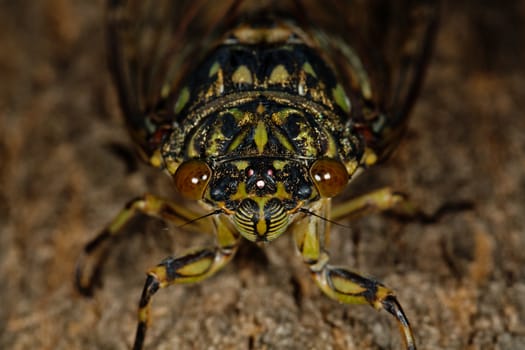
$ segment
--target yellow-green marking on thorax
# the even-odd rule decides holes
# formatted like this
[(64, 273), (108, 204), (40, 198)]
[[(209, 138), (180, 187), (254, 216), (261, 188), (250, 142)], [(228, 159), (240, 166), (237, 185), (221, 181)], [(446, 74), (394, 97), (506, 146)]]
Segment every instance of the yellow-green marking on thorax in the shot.
[(250, 71), (246, 65), (241, 65), (233, 73), (231, 78), (233, 83), (238, 84), (251, 84), (253, 83), (253, 79), (251, 71)]
[(350, 101), (343, 88), (339, 83), (335, 88), (332, 89), (332, 91), (333, 97), (336, 103), (343, 111), (347, 113), (350, 112), (351, 107), (350, 102)]
[(286, 69), (284, 65), (280, 64), (275, 67), (272, 71), (269, 77), (268, 82), (270, 84), (285, 84), (289, 81), (290, 77), (290, 75)]
[(254, 136), (254, 141), (256, 145), (258, 153), (262, 154), (264, 150), (264, 148), (268, 141), (268, 134), (265, 123), (263, 121), (259, 121), (255, 129)]

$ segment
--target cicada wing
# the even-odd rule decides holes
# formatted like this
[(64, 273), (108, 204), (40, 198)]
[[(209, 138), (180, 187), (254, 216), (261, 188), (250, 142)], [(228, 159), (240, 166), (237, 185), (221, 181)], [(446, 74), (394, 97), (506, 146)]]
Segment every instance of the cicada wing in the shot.
[(215, 1), (203, 0), (108, 0), (107, 12), (108, 46), (108, 55), (109, 67), (115, 83), (120, 103), (129, 131), (144, 157), (148, 160), (152, 153), (158, 148), (163, 136), (169, 133), (170, 128), (177, 127), (174, 123), (173, 111), (168, 102), (191, 67), (205, 51), (201, 49), (213, 42), (220, 31), (218, 27), (225, 23), (225, 19), (235, 12), (236, 4), (240, 1), (232, 0)]
[(307, 9), (304, 13), (313, 30), (318, 27), (326, 37), (324, 41), (320, 40), (324, 47), (347, 91), (362, 96), (362, 105), (356, 106), (360, 113), (352, 114), (352, 120), (365, 130), (367, 146), (376, 152), (380, 160), (386, 158), (402, 135), (410, 111), (418, 94), (433, 44), (438, 22), (439, 0), (330, 0), (324, 1), (304, 0), (303, 3)]
[(389, 156), (401, 138), (404, 133), (410, 112), (419, 94), (437, 32), (439, 5), (438, 1), (430, 0), (402, 0), (398, 1), (384, 1), (377, 9), (379, 17), (368, 41), (371, 45), (380, 44), (376, 57), (371, 59), (370, 71), (373, 90), (372, 100), (378, 109), (368, 116), (366, 123), (374, 137), (370, 145), (374, 149), (380, 160)]

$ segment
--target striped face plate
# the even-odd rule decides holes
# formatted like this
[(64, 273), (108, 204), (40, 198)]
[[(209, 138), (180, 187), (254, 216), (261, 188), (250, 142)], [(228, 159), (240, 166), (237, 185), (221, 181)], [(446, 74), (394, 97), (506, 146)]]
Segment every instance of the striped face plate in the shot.
[(189, 144), (193, 146), (190, 155), (213, 160), (213, 173), (204, 197), (208, 202), (233, 214), (233, 220), (239, 231), (247, 238), (253, 241), (266, 241), (276, 238), (286, 230), (290, 214), (296, 211), (301, 204), (318, 198), (318, 194), (310, 178), (309, 165), (320, 155), (336, 154), (336, 148), (329, 134), (321, 129), (315, 127), (314, 119), (303, 111), (289, 106), (274, 103), (264, 98), (259, 97), (254, 100), (238, 106), (220, 111), (213, 115), (209, 116), (190, 140)]

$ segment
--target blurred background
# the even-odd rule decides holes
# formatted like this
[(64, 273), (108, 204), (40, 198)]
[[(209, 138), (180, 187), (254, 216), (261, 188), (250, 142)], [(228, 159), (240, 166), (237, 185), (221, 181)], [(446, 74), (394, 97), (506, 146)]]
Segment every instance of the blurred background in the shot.
[[(127, 349), (134, 337), (136, 308), (144, 280), (144, 272), (173, 251), (204, 244), (209, 238), (177, 235), (175, 229), (155, 220), (139, 220), (130, 230), (131, 236), (117, 245), (103, 275), (104, 287), (91, 299), (82, 298), (73, 288), (74, 265), (84, 245), (120, 210), (127, 200), (146, 192), (170, 197), (174, 191), (163, 175), (137, 162), (124, 127), (105, 65), (103, 20), (104, 1), (63, 0), (19, 1), (0, 0), (0, 277), (0, 349)], [(525, 30), (525, 1), (445, 1), (436, 50), (421, 97), (414, 111), (406, 139), (388, 163), (367, 172), (349, 190), (358, 193), (388, 185), (406, 193), (430, 213), (446, 202), (471, 201), (475, 209), (451, 213), (435, 223), (404, 222), (384, 216), (371, 216), (351, 224), (352, 229), (339, 228), (332, 236), (332, 255), (335, 262), (376, 277), (395, 290), (411, 322), (421, 349), (525, 349)], [(291, 240), (285, 236), (261, 251), (246, 244), (235, 261), (216, 277), (195, 286), (173, 287), (158, 293), (154, 299), (153, 324), (146, 343), (150, 349), (400, 349), (400, 336), (392, 317), (365, 306), (342, 306), (321, 295), (296, 255)], [(153, 231), (160, 232), (152, 236), (139, 233)]]

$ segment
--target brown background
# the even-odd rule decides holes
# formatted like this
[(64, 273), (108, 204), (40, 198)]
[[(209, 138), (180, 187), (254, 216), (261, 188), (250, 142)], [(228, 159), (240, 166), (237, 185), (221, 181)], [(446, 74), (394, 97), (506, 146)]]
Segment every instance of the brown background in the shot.
[[(104, 275), (104, 288), (92, 299), (82, 298), (71, 288), (75, 261), (84, 243), (111, 219), (128, 199), (145, 192), (171, 196), (171, 187), (162, 175), (127, 158), (132, 149), (120, 119), (104, 62), (102, 25), (103, 1), (72, 0), (18, 1), (1, 0), (0, 11), (0, 349), (123, 349), (129, 347), (134, 336), (136, 305), (144, 280), (144, 271), (167, 255), (175, 244), (177, 248), (200, 245), (205, 238), (173, 234), (175, 230), (152, 220), (136, 226), (131, 231), (158, 231), (159, 235), (134, 235), (116, 247)], [(408, 193), (429, 213), (448, 201), (471, 200), (476, 210), (449, 214), (436, 224), (405, 223), (383, 216), (372, 216), (354, 223), (351, 229), (337, 229), (332, 244), (334, 261), (371, 274), (395, 289), (411, 321), (421, 349), (525, 349), (525, 64), (525, 1), (477, 1), (471, 0), (446, 3), (435, 58), (405, 141), (390, 162), (367, 173), (352, 186), (354, 193), (389, 185)], [(154, 298), (154, 324), (147, 340), (149, 348), (212, 349), (399, 349), (399, 333), (390, 315), (361, 306), (342, 306), (321, 296), (296, 256), (290, 239), (284, 236), (262, 252), (245, 245), (236, 260), (215, 278), (195, 286), (175, 287), (162, 291)]]

